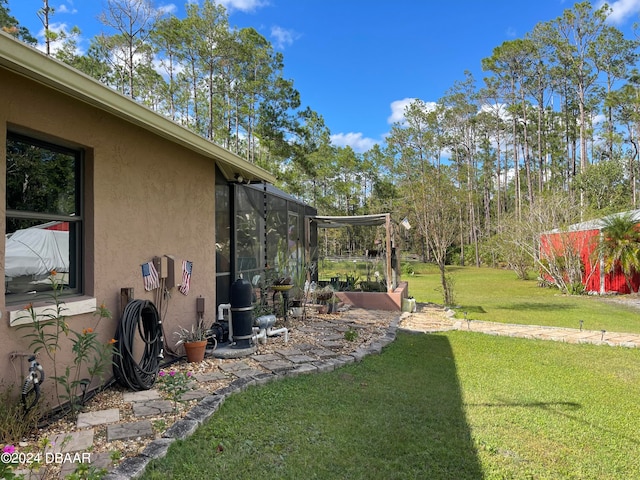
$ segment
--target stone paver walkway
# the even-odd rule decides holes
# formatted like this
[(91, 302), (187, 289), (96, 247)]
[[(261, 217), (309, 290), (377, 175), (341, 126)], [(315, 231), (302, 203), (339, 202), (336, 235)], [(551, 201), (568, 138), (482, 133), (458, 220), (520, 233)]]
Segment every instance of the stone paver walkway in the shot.
[(427, 313), (413, 313), (405, 328), (404, 322), (400, 322), (400, 329), (428, 333), (452, 330), (462, 330), (473, 331), (487, 334), (532, 339), (546, 340), (577, 344), (586, 344), (607, 345), (617, 347), (640, 348), (640, 334), (609, 332), (605, 330), (586, 330), (566, 328), (529, 325), (509, 324), (483, 321), (435, 318)]

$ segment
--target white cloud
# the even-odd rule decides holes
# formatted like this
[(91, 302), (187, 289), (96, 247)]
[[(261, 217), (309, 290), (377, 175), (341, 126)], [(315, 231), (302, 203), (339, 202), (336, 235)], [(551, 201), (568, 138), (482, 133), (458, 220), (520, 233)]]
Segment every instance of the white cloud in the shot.
[[(405, 111), (408, 106), (419, 99), (415, 98), (403, 98), (405, 99), (393, 101), (390, 105), (391, 111), (391, 115), (387, 118), (387, 122), (390, 124), (398, 123), (403, 124), (405, 123)], [(436, 102), (423, 102), (425, 107), (425, 111), (432, 111), (436, 106)]]
[(277, 26), (273, 26), (271, 29), (271, 36), (274, 40), (274, 44), (276, 48), (284, 49), (287, 46), (291, 45), (295, 39), (299, 38), (299, 35), (295, 31), (291, 30), (287, 30), (281, 27)]
[[(152, 62), (154, 70), (163, 77), (168, 83), (170, 79), (168, 68), (169, 67), (167, 59), (154, 56)], [(173, 70), (174, 81), (178, 74), (184, 71), (184, 66), (178, 62), (174, 62), (174, 63), (171, 67)]]
[(387, 118), (387, 123), (391, 124), (404, 122), (404, 114), (406, 107), (417, 99), (415, 98), (403, 98), (405, 99), (393, 101), (390, 106), (392, 114)]
[[(73, 37), (67, 24), (62, 22), (60, 23), (51, 23), (49, 26), (49, 30), (54, 33), (62, 35), (62, 37)], [(45, 32), (44, 28), (38, 32), (37, 37), (40, 41), (38, 43), (37, 48), (44, 52), (46, 51)], [(50, 41), (50, 51), (52, 55), (62, 48), (64, 40), (64, 38), (61, 39)], [(76, 40), (76, 55), (84, 55), (84, 51), (80, 47), (81, 39), (79, 36)]]
[(609, 21), (614, 24), (621, 24), (628, 20), (631, 17), (635, 18), (640, 12), (640, 0), (616, 0), (608, 2), (600, 0), (595, 6), (595, 8), (600, 8), (606, 3), (611, 7), (612, 11), (608, 18)]
[(508, 105), (504, 103), (493, 104), (483, 103), (480, 108), (480, 112), (486, 112), (495, 115), (497, 114), (503, 121), (509, 120), (512, 118), (510, 113), (507, 111)]
[(220, 0), (216, 3), (223, 5), (226, 9), (230, 11), (235, 10), (239, 10), (245, 12), (250, 12), (254, 11), (259, 8), (265, 6), (269, 4), (268, 0)]
[(71, 14), (75, 14), (78, 12), (77, 11), (70, 2), (70, 5), (62, 4), (55, 8), (55, 13), (57, 14), (62, 13)]
[(178, 10), (176, 5), (172, 3), (167, 4), (159, 6), (157, 10), (162, 14), (164, 15), (169, 14), (175, 14)]
[(373, 139), (364, 137), (361, 132), (355, 133), (352, 132), (348, 133), (341, 133), (335, 134), (330, 137), (332, 144), (336, 146), (343, 147), (350, 146), (356, 153), (362, 153), (370, 149), (379, 142)]

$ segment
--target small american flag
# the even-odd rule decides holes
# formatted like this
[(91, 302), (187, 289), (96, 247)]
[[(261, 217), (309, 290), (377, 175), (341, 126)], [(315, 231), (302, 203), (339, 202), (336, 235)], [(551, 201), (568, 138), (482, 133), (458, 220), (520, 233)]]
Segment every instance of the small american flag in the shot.
[(190, 283), (192, 271), (193, 262), (184, 260), (182, 262), (182, 269), (183, 273), (182, 278), (182, 282), (179, 288), (179, 290), (182, 294), (187, 295), (189, 291), (190, 287)]
[(145, 291), (150, 291), (154, 289), (159, 288), (160, 284), (158, 274), (156, 269), (152, 262), (149, 262), (141, 265), (142, 269), (142, 273)]

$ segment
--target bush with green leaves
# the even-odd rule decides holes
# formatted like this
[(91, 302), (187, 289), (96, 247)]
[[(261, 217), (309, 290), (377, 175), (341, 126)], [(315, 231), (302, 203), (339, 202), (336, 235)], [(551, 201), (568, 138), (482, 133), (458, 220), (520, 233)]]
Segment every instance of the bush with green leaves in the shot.
[[(102, 304), (96, 309), (94, 316), (98, 317), (95, 327), (87, 327), (79, 331), (71, 329), (67, 321), (65, 304), (61, 297), (64, 286), (56, 279), (56, 272), (52, 271), (49, 278), (52, 288), (52, 293), (48, 295), (53, 305), (39, 312), (32, 303), (24, 307), (32, 321), (16, 328), (28, 332), (23, 336), (30, 341), (29, 348), (33, 349), (34, 355), (42, 351), (53, 364), (53, 378), (55, 382), (55, 393), (57, 402), (69, 414), (76, 415), (80, 407), (84, 404), (86, 391), (95, 379), (104, 380), (104, 375), (112, 360), (115, 339), (103, 344), (98, 337), (97, 330), (102, 319), (112, 319), (111, 312)], [(62, 340), (69, 337), (72, 347), (73, 361), (63, 367), (57, 355), (62, 348)], [(88, 377), (83, 376), (86, 371)]]
[(401, 267), (401, 275), (404, 276), (411, 276), (415, 274), (415, 270), (413, 264), (409, 262), (402, 262)]
[(347, 341), (351, 342), (355, 341), (358, 337), (359, 336), (357, 331), (351, 327), (344, 333), (344, 337)]
[(172, 403), (174, 414), (178, 412), (178, 403), (184, 402), (183, 396), (188, 391), (192, 390), (192, 372), (184, 372), (173, 370), (168, 371), (170, 372), (160, 371), (158, 374), (158, 389), (166, 395)]
[(13, 461), (12, 458), (15, 452), (15, 448), (12, 444), (8, 444), (3, 447), (2, 452), (2, 460), (0, 463), (0, 478), (7, 480), (20, 479), (24, 479), (24, 475), (16, 475), (15, 470), (19, 465), (18, 463)]

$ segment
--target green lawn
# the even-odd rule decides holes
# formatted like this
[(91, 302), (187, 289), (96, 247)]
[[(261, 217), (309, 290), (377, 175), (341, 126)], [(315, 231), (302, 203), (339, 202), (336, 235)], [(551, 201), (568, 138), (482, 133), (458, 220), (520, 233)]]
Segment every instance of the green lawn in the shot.
[[(399, 479), (640, 479), (640, 350), (499, 337), (466, 331), (457, 331), (433, 335), (402, 334), (380, 354), (332, 372), (287, 379), (231, 396), (211, 419), (187, 440), (174, 442), (167, 457), (151, 463), (142, 479)], [(640, 312), (596, 297), (567, 297), (554, 290), (538, 288), (535, 281), (519, 282), (510, 271), (466, 267), (453, 269), (459, 318), (466, 311), (469, 318), (501, 322), (578, 327), (581, 319), (586, 329), (640, 332)], [(438, 273), (425, 266), (408, 277), (410, 294), (420, 302), (441, 302)]]
[[(516, 279), (515, 274), (509, 270), (469, 267), (448, 267), (454, 280), (454, 294), (458, 308), (455, 308), (457, 318), (463, 318), (466, 310), (469, 319), (509, 323), (579, 328), (582, 319), (584, 329), (640, 333), (640, 310), (603, 299), (597, 296), (564, 296), (556, 289), (538, 287), (535, 280), (523, 281)], [(409, 293), (419, 302), (442, 303), (439, 274), (436, 268), (423, 266), (418, 274), (402, 278), (409, 282)]]
[(250, 389), (228, 398), (219, 411), (189, 439), (173, 443), (166, 458), (151, 463), (142, 479), (412, 479), (640, 479), (640, 417), (636, 400), (640, 397), (640, 350), (601, 346), (568, 344), (489, 336), (473, 332), (459, 331), (435, 335), (402, 334), (380, 354), (332, 372), (293, 378)]

